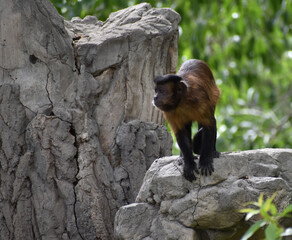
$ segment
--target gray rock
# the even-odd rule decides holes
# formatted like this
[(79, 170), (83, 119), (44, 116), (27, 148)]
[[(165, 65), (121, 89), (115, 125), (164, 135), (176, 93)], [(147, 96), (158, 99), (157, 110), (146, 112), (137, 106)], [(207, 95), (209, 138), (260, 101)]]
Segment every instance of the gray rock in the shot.
[(163, 125), (162, 114), (152, 106), (154, 76), (177, 71), (177, 46), (179, 15), (170, 9), (154, 9), (148, 4), (141, 4), (112, 14), (104, 23), (89, 15), (83, 20), (76, 18), (66, 22), (48, 0), (13, 0), (0, 2), (0, 19), (1, 23), (0, 40), (0, 205), (0, 239), (113, 239), (114, 217), (119, 207), (133, 202), (138, 192), (144, 176), (154, 159), (171, 154), (171, 137)]
[(134, 202), (137, 195), (142, 184), (143, 178), (140, 176), (144, 176), (147, 170), (158, 156), (171, 155), (172, 138), (167, 132), (166, 128), (161, 128), (156, 125), (142, 122), (137, 120), (135, 120), (128, 123), (124, 123), (120, 126), (116, 137), (116, 141), (121, 157), (121, 161), (117, 167), (114, 176), (123, 188), (123, 192), (126, 194), (128, 202)]
[[(144, 223), (143, 236), (133, 239), (208, 239), (212, 240), (225, 239), (239, 239), (237, 232), (243, 225), (244, 214), (238, 212), (246, 202), (256, 201), (261, 192), (270, 197), (274, 192), (278, 192), (275, 201), (279, 211), (283, 210), (286, 206), (292, 203), (292, 186), (290, 180), (292, 169), (286, 167), (287, 162), (292, 161), (292, 149), (263, 149), (233, 153), (223, 153), (220, 158), (214, 160), (215, 173), (208, 177), (198, 176), (197, 180), (191, 183), (182, 176), (183, 171), (177, 160), (176, 156), (157, 159), (148, 170), (136, 200), (137, 204), (121, 207), (117, 214), (115, 222), (115, 233), (118, 239), (131, 239), (132, 234), (140, 236), (137, 228), (141, 223), (137, 221), (136, 208), (140, 203), (146, 209), (155, 209), (155, 213), (151, 212), (151, 217), (147, 212), (139, 213), (139, 219), (143, 219)], [(128, 219), (126, 224), (122, 221), (125, 217)]]
[[(150, 235), (150, 230), (152, 223), (152, 219), (154, 219), (156, 214), (157, 214), (157, 211), (154, 206), (148, 204), (142, 203), (134, 203), (124, 207), (124, 208), (120, 210), (116, 216), (117, 221), (115, 222), (121, 223), (123, 223), (116, 226), (116, 230), (122, 233), (119, 237), (118, 239), (142, 239)], [(132, 216), (136, 216), (135, 220), (136, 224), (131, 224), (134, 222), (129, 221)], [(125, 229), (127, 229), (130, 231), (125, 231)], [(145, 220), (145, 216), (147, 220), (146, 222)], [(119, 229), (120, 226), (123, 229)]]

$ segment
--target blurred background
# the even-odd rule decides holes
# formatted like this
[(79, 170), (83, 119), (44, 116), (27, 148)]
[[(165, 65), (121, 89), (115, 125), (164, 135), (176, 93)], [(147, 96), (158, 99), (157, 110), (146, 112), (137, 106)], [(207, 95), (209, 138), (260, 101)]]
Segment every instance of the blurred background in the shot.
[[(178, 12), (182, 18), (179, 30), (179, 65), (186, 59), (195, 58), (205, 60), (212, 70), (217, 84), (222, 92), (221, 99), (216, 109), (216, 114), (218, 131), (217, 150), (222, 151), (233, 151), (271, 147), (276, 148), (292, 148), (292, 0), (221, 0), (216, 1), (208, 0), (156, 0), (145, 1), (131, 0), (127, 1), (115, 0), (51, 0), (61, 15), (69, 20), (76, 16), (83, 18), (87, 15), (95, 15), (100, 20), (105, 21), (110, 13), (143, 2), (148, 2), (154, 7), (160, 8), (165, 7), (171, 8)], [(174, 143), (174, 153), (179, 153), (175, 142)], [(198, 130), (194, 124), (193, 129), (194, 133)]]

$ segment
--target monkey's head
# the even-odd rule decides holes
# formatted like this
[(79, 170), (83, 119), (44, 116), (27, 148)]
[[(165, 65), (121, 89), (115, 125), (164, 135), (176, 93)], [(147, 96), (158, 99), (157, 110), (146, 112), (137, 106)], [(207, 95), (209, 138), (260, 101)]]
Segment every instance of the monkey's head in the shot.
[(173, 74), (169, 74), (169, 75), (160, 76), (155, 78), (154, 81), (156, 85), (155, 88), (155, 93), (153, 102), (154, 106), (155, 106), (161, 110), (167, 112), (175, 109), (178, 105), (181, 99), (181, 98), (186, 91), (187, 87), (185, 83), (181, 77), (177, 75)]

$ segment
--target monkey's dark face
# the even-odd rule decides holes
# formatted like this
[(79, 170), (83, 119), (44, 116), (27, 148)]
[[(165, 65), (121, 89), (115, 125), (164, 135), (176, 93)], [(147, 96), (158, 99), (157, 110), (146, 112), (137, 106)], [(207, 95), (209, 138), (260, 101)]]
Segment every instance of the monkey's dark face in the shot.
[(175, 109), (178, 105), (180, 101), (181, 97), (180, 91), (176, 87), (177, 84), (173, 82), (168, 82), (166, 83), (156, 84), (153, 104), (158, 108), (163, 111), (167, 112)]

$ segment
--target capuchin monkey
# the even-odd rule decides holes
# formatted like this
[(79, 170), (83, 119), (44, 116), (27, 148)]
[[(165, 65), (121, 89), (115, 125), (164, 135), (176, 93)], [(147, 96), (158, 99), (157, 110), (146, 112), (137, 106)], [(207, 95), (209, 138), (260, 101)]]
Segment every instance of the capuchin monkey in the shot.
[[(211, 175), (214, 170), (213, 163), (213, 158), (217, 158), (221, 155), (216, 150), (216, 139), (217, 135), (216, 120), (214, 114), (216, 105), (220, 96), (220, 91), (216, 85), (212, 72), (206, 63), (200, 60), (192, 59), (184, 62), (181, 66), (177, 74), (170, 74), (157, 77), (154, 79), (155, 85), (155, 94), (153, 104), (162, 111), (165, 118), (169, 124), (176, 137), (184, 162), (184, 176), (187, 180), (192, 181), (196, 179), (194, 172), (199, 173), (197, 166), (195, 162), (193, 153), (200, 155), (199, 162), (199, 167), (201, 174), (206, 176)], [(191, 129), (193, 120), (198, 123), (198, 131), (192, 140)]]

